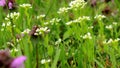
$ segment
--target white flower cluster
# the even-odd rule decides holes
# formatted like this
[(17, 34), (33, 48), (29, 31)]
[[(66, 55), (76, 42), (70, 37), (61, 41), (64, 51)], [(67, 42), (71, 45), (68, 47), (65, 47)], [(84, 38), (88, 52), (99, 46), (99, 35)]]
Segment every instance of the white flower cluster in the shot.
[(21, 40), (21, 38), (17, 39), (16, 38), (16, 42), (20, 42)]
[(84, 20), (90, 20), (90, 17), (88, 16), (81, 16), (83, 17), (79, 17), (78, 19), (83, 21)]
[(113, 27), (112, 25), (109, 25), (104, 28), (111, 30)]
[(11, 25), (11, 20), (15, 20), (18, 19), (19, 15), (20, 17), (20, 13), (18, 12), (14, 12), (9, 14), (5, 17), (5, 20), (3, 24), (2, 22), (2, 27), (1, 31), (4, 31), (4, 28), (6, 27), (13, 26), (11, 27), (16, 27), (16, 25), (14, 24)]
[(4, 23), (2, 23), (2, 27), (5, 27), (7, 25)]
[(7, 45), (9, 45), (13, 47), (15, 45), (11, 42), (7, 42)]
[(45, 60), (47, 59), (42, 59), (41, 62), (41, 64), (43, 64), (51, 62), (51, 60), (49, 59)]
[(117, 22), (113, 22), (111, 25), (107, 25), (105, 28), (110, 30), (113, 29), (116, 25), (117, 27)]
[(67, 11), (73, 9), (77, 10), (78, 8), (82, 8), (88, 3), (83, 0), (73, 0), (75, 1), (72, 1), (69, 3), (69, 7), (65, 7), (61, 8), (58, 10), (58, 14), (64, 13), (65, 12), (69, 12)]
[(31, 4), (21, 4), (20, 7), (25, 8), (32, 8)]
[(115, 39), (114, 40), (110, 38), (107, 42), (106, 40), (102, 42), (105, 44), (109, 44), (120, 41), (120, 39), (119, 38)]
[(14, 20), (19, 19), (17, 18), (21, 15), (20, 14), (19, 12), (14, 12), (9, 14), (5, 17), (5, 21), (6, 22), (2, 23), (2, 27), (1, 31), (4, 31), (5, 27), (10, 27), (8, 26), (16, 27), (16, 25), (12, 24), (11, 26), (11, 19)]
[(10, 50), (11, 54), (13, 52), (18, 52), (19, 50), (15, 48), (11, 49), (13, 50)]
[(117, 23), (118, 22), (113, 22), (113, 26), (114, 24), (116, 27)]
[(30, 30), (31, 29), (26, 29), (22, 32), (20, 33), (24, 34), (29, 34)]
[(88, 27), (88, 29), (93, 29), (94, 27), (95, 26), (92, 26)]
[(8, 21), (11, 19), (15, 20), (13, 19), (19, 19), (17, 18), (21, 15), (20, 14), (19, 12), (15, 12), (8, 14), (6, 18), (4, 19)]
[(45, 15), (43, 14), (38, 16), (37, 15), (37, 19), (40, 19), (45, 17)]
[(84, 39), (92, 39), (92, 37), (89, 31), (88, 33), (83, 36), (80, 36)]
[(61, 19), (57, 18), (54, 18), (48, 22), (45, 22), (44, 25), (48, 25), (49, 24), (53, 25), (54, 24), (58, 24), (58, 21), (59, 23)]
[(106, 18), (106, 16), (102, 15), (97, 15), (93, 18), (95, 19), (102, 20), (104, 18)]
[(2, 23), (2, 27), (9, 26), (11, 25), (11, 22), (9, 21), (6, 23)]
[(90, 17), (88, 16), (82, 16), (84, 17), (80, 17), (77, 19), (67, 22), (66, 25), (71, 25), (73, 23), (77, 23), (81, 22), (85, 20), (90, 20)]
[(57, 45), (61, 43), (61, 39), (58, 39), (55, 43), (55, 45)]
[(60, 22), (61, 19), (57, 18), (53, 18), (50, 22), (53, 26), (54, 23)]
[(66, 7), (62, 7), (62, 9), (61, 7), (57, 13), (59, 14), (69, 12), (67, 11), (71, 8)]
[(41, 35), (42, 33), (46, 33), (50, 32), (50, 28), (49, 30), (48, 27), (40, 27), (42, 28), (37, 28), (36, 33), (33, 34), (36, 35)]
[(69, 5), (71, 9), (75, 9), (76, 10), (78, 8), (83, 8), (87, 3), (83, 0), (73, 0), (75, 1), (71, 1), (69, 4)]

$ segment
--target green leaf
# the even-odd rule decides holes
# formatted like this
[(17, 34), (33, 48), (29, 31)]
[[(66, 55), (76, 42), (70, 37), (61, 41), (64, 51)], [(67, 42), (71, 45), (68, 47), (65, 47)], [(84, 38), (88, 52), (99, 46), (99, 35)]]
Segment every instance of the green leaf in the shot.
[(48, 46), (47, 50), (48, 48), (48, 55), (52, 56), (53, 54), (54, 49), (53, 48), (52, 46)]
[(72, 35), (73, 32), (72, 29), (69, 29), (69, 30), (65, 32), (63, 36), (63, 40), (67, 39), (68, 38)]
[(56, 68), (57, 62), (59, 58), (61, 50), (59, 49), (57, 49), (56, 54), (54, 58), (53, 64), (52, 64), (51, 68)]

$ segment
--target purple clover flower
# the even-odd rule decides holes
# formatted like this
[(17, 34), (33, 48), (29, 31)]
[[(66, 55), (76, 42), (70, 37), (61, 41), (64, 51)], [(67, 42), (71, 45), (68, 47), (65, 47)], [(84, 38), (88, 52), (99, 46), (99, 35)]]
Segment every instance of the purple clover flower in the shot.
[(24, 56), (20, 56), (16, 58), (12, 58), (10, 55), (10, 52), (7, 50), (0, 50), (0, 68), (24, 68), (24, 62), (26, 59), (26, 57)]
[(14, 3), (10, 2), (8, 4), (9, 9), (12, 9), (13, 8), (13, 4)]
[(10, 68), (24, 68), (24, 62), (26, 59), (26, 57), (25, 56), (22, 56), (15, 58), (12, 62), (10, 66)]
[(0, 6), (5, 7), (7, 6), (5, 5), (7, 5), (9, 9), (13, 9), (14, 7), (14, 5), (15, 1), (13, 0), (8, 0), (6, 3), (6, 0), (0, 0)]
[(6, 4), (6, 0), (0, 0), (0, 6), (3, 6), (3, 8)]

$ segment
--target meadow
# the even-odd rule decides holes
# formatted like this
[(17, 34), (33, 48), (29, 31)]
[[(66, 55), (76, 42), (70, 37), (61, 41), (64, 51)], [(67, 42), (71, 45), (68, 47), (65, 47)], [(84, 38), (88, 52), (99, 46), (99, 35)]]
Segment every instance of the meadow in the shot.
[(0, 0), (0, 68), (120, 68), (120, 15), (120, 1), (118, 0)]

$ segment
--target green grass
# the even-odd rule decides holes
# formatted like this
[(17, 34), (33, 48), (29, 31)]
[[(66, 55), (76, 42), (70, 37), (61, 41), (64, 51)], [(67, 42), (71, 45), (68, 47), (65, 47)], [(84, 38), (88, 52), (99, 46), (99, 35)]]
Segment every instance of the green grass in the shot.
[[(8, 9), (4, 9), (0, 6), (0, 29), (5, 29), (2, 31), (0, 31), (0, 49), (10, 49), (10, 53), (12, 57), (17, 57), (23, 55), (24, 55), (28, 58), (25, 62), (25, 68), (119, 68), (120, 66), (120, 45), (119, 40), (116, 39), (120, 37), (120, 24), (119, 26), (120, 21), (119, 18), (120, 18), (119, 14), (120, 9), (119, 0), (114, 0), (114, 2), (104, 3), (106, 2), (97, 1), (97, 5), (95, 7), (91, 7), (90, 2), (91, 4), (90, 0), (88, 0), (87, 4), (82, 8), (80, 7), (76, 10), (73, 8), (68, 10), (68, 12), (64, 12), (60, 14), (56, 12), (58, 12), (60, 8), (65, 7), (69, 7), (69, 3), (73, 0), (16, 0), (17, 7), (15, 10), (9, 11)], [(21, 37), (19, 42), (17, 42), (16, 37), (17, 35), (21, 35), (21, 31), (22, 32), (26, 29), (30, 29), (32, 32), (36, 30), (32, 27), (34, 27), (37, 26), (37, 28), (47, 27), (47, 29), (44, 33), (44, 30), (40, 35), (36, 36), (25, 33), (23, 37)], [(3, 27), (2, 24), (3, 22), (7, 24), (8, 22), (4, 18), (8, 16), (6, 15), (13, 12), (19, 12), (20, 16), (16, 19), (12, 19), (10, 20), (11, 24), (12, 25)], [(23, 8), (18, 5), (23, 4), (24, 3), (28, 3), (32, 5), (32, 8)], [(102, 11), (106, 6), (110, 7), (110, 13), (106, 14), (102, 13)], [(52, 61), (42, 64), (40, 61), (44, 59), (46, 60), (50, 59)], [(105, 15), (105, 18), (97, 18), (93, 18), (97, 15)], [(45, 14), (44, 18), (37, 19), (36, 17), (43, 14)], [(90, 17), (90, 20), (86, 19), (83, 19), (84, 16)], [(106, 26), (109, 26), (110, 24), (113, 28), (107, 29)], [(60, 21), (53, 21), (53, 19), (60, 19)], [(72, 24), (68, 25), (66, 23), (70, 22), (72, 20)], [(43, 24), (47, 22), (49, 23), (47, 24)], [(13, 27), (14, 24), (17, 27)], [(92, 26), (94, 28), (88, 28)], [(12, 44), (7, 44), (9, 42)], [(116, 22), (116, 25), (113, 23)], [(50, 31), (46, 31), (50, 29)], [(88, 37), (86, 37), (87, 35), (88, 33)], [(82, 18), (79, 20), (77, 19)], [(112, 39), (111, 41), (109, 40)]]

